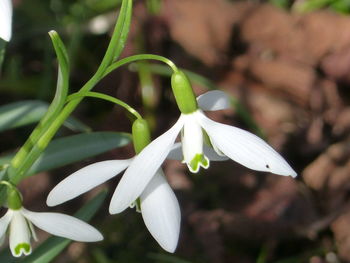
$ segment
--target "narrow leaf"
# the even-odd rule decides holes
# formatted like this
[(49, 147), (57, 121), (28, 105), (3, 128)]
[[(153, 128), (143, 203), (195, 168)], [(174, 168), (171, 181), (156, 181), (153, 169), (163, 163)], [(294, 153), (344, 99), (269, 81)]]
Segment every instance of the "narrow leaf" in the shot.
[(52, 141), (26, 175), (29, 176), (39, 172), (46, 171), (89, 158), (113, 149), (124, 146), (130, 142), (130, 135), (124, 133), (108, 132), (93, 132), (95, 133), (80, 134), (57, 139)]
[(32, 101), (22, 101), (8, 104), (0, 107), (0, 131), (2, 131), (26, 125), (33, 123), (38, 122), (46, 112), (48, 107), (47, 103), (40, 101), (34, 100)]
[(117, 43), (114, 50), (113, 62), (117, 60), (119, 57), (125, 46), (125, 45), (128, 35), (130, 28), (131, 19), (132, 13), (132, 0), (123, 0), (122, 5), (119, 16), (116, 26), (116, 30), (115, 30), (114, 34), (118, 36)]
[[(48, 109), (48, 105), (46, 102), (37, 100), (30, 100), (26, 101), (21, 101), (7, 104), (0, 107), (0, 132), (7, 130), (12, 129), (39, 122), (41, 118), (45, 115)], [(69, 117), (64, 124), (68, 128), (74, 131), (79, 132), (86, 132), (91, 131), (91, 128), (86, 125), (73, 117)]]
[(68, 58), (67, 51), (64, 44), (60, 38), (57, 32), (53, 31), (50, 31), (49, 34), (50, 37), (55, 50), (59, 66), (58, 69), (58, 75), (56, 91), (53, 101), (51, 103), (47, 113), (42, 121), (43, 124), (53, 118), (59, 113), (63, 106), (68, 93), (69, 79), (69, 62)]

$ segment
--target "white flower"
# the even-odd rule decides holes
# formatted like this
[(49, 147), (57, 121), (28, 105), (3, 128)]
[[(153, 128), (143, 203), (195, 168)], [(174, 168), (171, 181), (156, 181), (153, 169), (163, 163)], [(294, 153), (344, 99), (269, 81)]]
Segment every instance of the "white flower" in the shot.
[[(296, 173), (282, 157), (262, 139), (253, 134), (238, 128), (223, 124), (213, 121), (206, 117), (202, 111), (198, 109), (194, 112), (189, 114), (182, 114), (174, 126), (153, 141), (138, 154), (127, 169), (119, 183), (112, 198), (110, 209), (111, 213), (117, 213), (121, 212), (128, 207), (130, 203), (140, 195), (161, 165), (171, 150), (178, 135), (182, 130), (182, 146), (184, 161), (192, 172), (197, 172), (201, 166), (205, 168), (209, 167), (209, 158), (203, 150), (203, 129), (209, 137), (210, 143), (218, 155), (224, 155), (237, 162), (251, 169), (259, 171), (264, 171), (282, 175), (295, 177)], [(197, 98), (199, 107), (203, 110), (221, 110), (229, 107), (230, 103), (225, 93), (218, 91), (211, 91)]]
[(0, 38), (1, 38), (6, 41), (10, 41), (12, 33), (12, 1), (10, 0), (0, 0)]
[(22, 255), (29, 255), (32, 251), (30, 242), (31, 236), (35, 240), (37, 240), (33, 226), (34, 225), (51, 234), (58, 236), (63, 237), (77, 241), (86, 242), (93, 242), (102, 240), (103, 238), (100, 232), (88, 224), (74, 217), (59, 213), (33, 212), (28, 210), (23, 207), (17, 210), (8, 209), (6, 213), (0, 220), (0, 239), (4, 238), (7, 229), (9, 228), (9, 243), (12, 255), (15, 257), (19, 257)]
[[(141, 202), (141, 213), (146, 226), (151, 234), (164, 250), (172, 253), (176, 249), (178, 241), (180, 228), (181, 214), (178, 202), (174, 193), (165, 179), (162, 169), (158, 169), (154, 171), (152, 178), (138, 196), (129, 202), (128, 207), (139, 197)], [(129, 166), (133, 159), (125, 160), (111, 160), (94, 163), (79, 170), (67, 177), (52, 189), (47, 198), (47, 205), (54, 206), (72, 199), (107, 181), (121, 172)], [(113, 215), (113, 199), (110, 204), (110, 211)], [(142, 172), (138, 174), (140, 178), (143, 176)]]

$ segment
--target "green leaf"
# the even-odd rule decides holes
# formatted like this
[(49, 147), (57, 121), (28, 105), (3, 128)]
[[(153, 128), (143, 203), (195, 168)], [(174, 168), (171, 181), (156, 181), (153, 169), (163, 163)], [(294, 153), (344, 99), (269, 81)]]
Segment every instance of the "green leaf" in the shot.
[(38, 122), (46, 112), (48, 107), (47, 103), (40, 101), (34, 100), (32, 101), (22, 101), (8, 104), (0, 107), (0, 131), (2, 131), (26, 125), (33, 123)]
[[(31, 255), (26, 257), (18, 262), (25, 263), (46, 263), (50, 262), (64, 249), (73, 241), (64, 238), (58, 237), (49, 237), (45, 242), (35, 249)], [(108, 191), (103, 191), (95, 197), (75, 214), (76, 217), (85, 221), (89, 221), (96, 213), (102, 204), (106, 197)], [(6, 261), (0, 261), (3, 262), (8, 262)]]
[(29, 170), (26, 176), (30, 176), (39, 172), (46, 171), (89, 158), (94, 156), (116, 148), (121, 147), (129, 143), (131, 139), (130, 135), (125, 133), (109, 132), (95, 132), (93, 133), (80, 134), (57, 139), (52, 141), (39, 158)]
[[(21, 101), (8, 104), (0, 107), (0, 132), (11, 129), (16, 128), (38, 122), (44, 116), (48, 109), (48, 105), (46, 102), (37, 100), (29, 100), (27, 101)], [(74, 131), (78, 132), (86, 132), (91, 131), (91, 128), (86, 125), (73, 117), (69, 117), (64, 124), (68, 128)]]
[[(96, 74), (99, 73), (101, 74), (100, 78), (104, 73), (104, 72), (109, 65), (118, 59), (125, 46), (130, 27), (131, 18), (132, 12), (132, 0), (122, 0), (122, 3), (119, 14), (113, 33), (112, 37), (104, 57), (98, 70)], [(87, 89), (83, 91), (88, 91)]]
[(84, 123), (77, 119), (71, 116), (64, 122), (64, 126), (73, 131), (78, 132), (91, 132), (92, 130), (91, 128)]
[(69, 61), (66, 48), (64, 44), (60, 38), (57, 32), (52, 30), (48, 33), (52, 41), (56, 54), (59, 66), (58, 71), (58, 75), (56, 91), (53, 101), (51, 103), (47, 113), (42, 121), (43, 125), (49, 121), (53, 118), (60, 112), (63, 107), (68, 93), (69, 81)]
[(125, 46), (130, 28), (131, 19), (132, 15), (132, 0), (123, 0), (119, 16), (114, 34), (116, 34), (118, 38), (116, 44), (117, 42), (117, 44), (114, 49), (113, 61), (116, 61), (119, 57)]

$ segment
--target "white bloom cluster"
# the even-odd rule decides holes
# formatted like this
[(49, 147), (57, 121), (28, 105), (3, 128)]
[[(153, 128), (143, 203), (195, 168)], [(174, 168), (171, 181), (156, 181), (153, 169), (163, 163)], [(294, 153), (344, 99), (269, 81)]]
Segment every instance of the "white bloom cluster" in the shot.
[[(208, 168), (210, 160), (215, 161), (223, 161), (229, 158), (251, 169), (269, 172), (281, 175), (296, 177), (296, 173), (282, 157), (262, 139), (244, 130), (210, 120), (202, 111), (222, 110), (230, 107), (229, 99), (222, 91), (211, 91), (197, 98), (200, 109), (190, 114), (182, 114), (173, 127), (153, 141), (132, 159), (124, 160), (112, 160), (95, 163), (81, 169), (66, 178), (51, 191), (47, 199), (47, 203), (50, 207), (67, 201), (91, 189), (115, 176), (126, 169), (113, 195), (109, 209), (111, 214), (120, 213), (140, 198), (142, 216), (147, 227), (152, 235), (167, 252), (174, 252), (178, 243), (181, 215), (178, 202), (172, 190), (166, 181), (160, 167), (166, 158), (183, 160), (192, 172), (198, 172), (200, 167)], [(209, 137), (209, 145), (204, 144), (204, 136), (203, 129)], [(181, 144), (174, 142), (181, 131)]]

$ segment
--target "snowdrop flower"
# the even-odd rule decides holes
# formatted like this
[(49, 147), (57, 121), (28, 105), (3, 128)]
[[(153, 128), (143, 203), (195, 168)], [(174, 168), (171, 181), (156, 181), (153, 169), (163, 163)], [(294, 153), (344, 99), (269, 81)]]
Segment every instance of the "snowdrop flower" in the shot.
[(6, 41), (10, 41), (12, 33), (12, 1), (10, 0), (0, 0), (0, 38), (1, 38)]
[(192, 89), (190, 83), (184, 73), (178, 71), (173, 74), (172, 79), (172, 86), (175, 97), (181, 113), (180, 117), (174, 125), (167, 131), (153, 141), (138, 154), (129, 166), (119, 183), (113, 196), (110, 209), (114, 213), (119, 213), (128, 207), (130, 203), (142, 193), (147, 185), (161, 165), (171, 150), (178, 135), (181, 131), (182, 148), (184, 160), (191, 172), (198, 172), (200, 167), (209, 168), (209, 159), (203, 151), (203, 142), (206, 134), (209, 138), (209, 143), (218, 155), (225, 156), (253, 170), (270, 172), (275, 174), (295, 177), (296, 173), (282, 157), (262, 139), (248, 132), (238, 128), (216, 122), (206, 117), (202, 110), (208, 111), (215, 110), (221, 110), (229, 107), (229, 101), (227, 97), (223, 92), (217, 91), (212, 91), (200, 96), (196, 100)]
[(101, 233), (93, 227), (85, 222), (74, 217), (59, 213), (39, 212), (33, 212), (28, 210), (23, 207), (17, 191), (14, 191), (8, 203), (9, 208), (5, 215), (0, 220), (0, 239), (4, 239), (7, 229), (9, 229), (9, 244), (11, 252), (14, 257), (18, 257), (31, 254), (32, 250), (30, 240), (32, 237), (36, 242), (37, 240), (33, 225), (34, 225), (51, 234), (81, 242), (94, 242), (103, 240), (103, 237)]
[[(164, 250), (173, 253), (177, 246), (180, 229), (181, 214), (178, 202), (174, 193), (165, 178), (162, 169), (155, 170), (151, 180), (147, 184), (143, 190), (139, 195), (129, 202), (128, 206), (132, 206), (135, 204), (141, 213), (145, 224), (151, 234)], [(95, 163), (87, 166), (79, 170), (67, 177), (52, 189), (48, 196), (47, 201), (47, 206), (54, 206), (72, 199), (88, 191), (114, 177), (126, 169), (133, 162), (134, 158), (123, 160), (109, 160)], [(150, 136), (147, 124), (145, 120), (136, 120), (133, 125), (133, 140), (136, 153), (140, 151), (150, 142)], [(110, 213), (114, 215), (114, 198), (110, 204)], [(141, 171), (139, 178), (143, 176)], [(135, 184), (137, 183), (138, 177), (136, 180)]]

